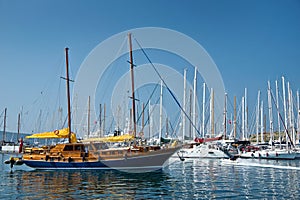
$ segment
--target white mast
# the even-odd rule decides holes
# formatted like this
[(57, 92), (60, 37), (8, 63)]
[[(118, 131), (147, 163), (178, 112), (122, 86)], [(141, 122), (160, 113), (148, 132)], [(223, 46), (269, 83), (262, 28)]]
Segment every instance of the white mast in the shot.
[(290, 85), (288, 81), (287, 85), (288, 89), (288, 112), (289, 126), (292, 133), (292, 141), (295, 145), (295, 139), (296, 141), (295, 136), (294, 124), (293, 113), (293, 107), (292, 92), (290, 88)]
[(289, 138), (288, 140), (287, 126), (288, 122), (287, 124), (287, 112), (286, 103), (285, 88), (285, 80), (283, 76), (282, 79), (282, 83), (283, 95), (284, 111), (284, 121), (285, 119), (284, 124), (286, 136), (286, 147), (288, 150), (288, 142)]
[(281, 147), (281, 141), (282, 143), (281, 138), (281, 133), (280, 118), (279, 103), (279, 91), (278, 86), (278, 82), (276, 79), (275, 83), (276, 91), (276, 102), (277, 106), (276, 104), (277, 112), (277, 120), (278, 126), (277, 124), (278, 128), (278, 136), (280, 144)]
[(204, 82), (203, 84), (203, 97), (202, 112), (202, 136), (204, 139), (205, 133), (205, 99), (206, 93), (205, 95), (206, 90), (205, 92), (206, 88), (206, 84)]
[(185, 124), (186, 118), (185, 114), (186, 102), (186, 71), (188, 70), (184, 69), (184, 84), (183, 99), (183, 104), (182, 119), (182, 140), (184, 143), (185, 138), (184, 140), (185, 136)]
[(225, 93), (224, 108), (224, 125), (223, 123), (224, 127), (224, 138), (227, 139), (226, 137), (227, 129), (226, 125), (227, 117), (227, 93)]
[(161, 115), (163, 115), (162, 111), (163, 97), (163, 93), (162, 95), (163, 91), (163, 83), (161, 79), (161, 84), (160, 99), (160, 121), (159, 128), (160, 126), (159, 131), (159, 144), (161, 143), (162, 131), (162, 120), (163, 116)]
[(197, 78), (197, 67), (195, 67), (194, 78), (193, 94), (193, 123), (195, 127), (193, 128), (193, 138), (197, 137), (196, 136), (196, 131), (195, 126), (196, 128), (197, 127), (196, 122), (196, 94)]
[(264, 126), (263, 122), (264, 124), (263, 120), (264, 122), (263, 106), (263, 101), (261, 101), (261, 105), (260, 109), (261, 119), (260, 118), (261, 122), (260, 120), (261, 124), (260, 123), (261, 131), (261, 143), (264, 143), (264, 134), (263, 136), (264, 132)]
[(257, 145), (259, 142), (259, 118), (260, 104), (260, 89), (258, 92), (257, 102), (256, 117), (256, 135), (257, 133), (256, 139)]
[(242, 140), (245, 140), (245, 97), (242, 97)]
[(149, 137), (151, 140), (153, 129), (152, 131), (153, 126), (152, 122), (153, 123), (152, 119), (152, 115), (151, 111), (152, 113), (151, 108), (151, 102), (149, 99), (149, 108), (148, 112), (149, 114), (148, 118), (149, 120)]
[(214, 108), (214, 92), (213, 88), (211, 88), (211, 92), (210, 105), (210, 119), (211, 135), (209, 136), (214, 137), (214, 110), (213, 112)]
[(300, 112), (299, 114), (300, 110), (300, 102), (299, 95), (299, 91), (297, 91), (297, 145), (299, 143), (299, 139), (300, 125)]
[(273, 131), (273, 123), (272, 108), (271, 93), (270, 81), (268, 81), (268, 102), (269, 114), (269, 118), (270, 128), (269, 126), (270, 132), (270, 142), (272, 146), (272, 150), (273, 148), (273, 142), (274, 138)]
[(297, 143), (296, 142), (296, 137), (295, 126), (294, 111), (294, 107), (293, 94), (292, 90), (290, 90), (291, 102), (291, 126), (292, 130), (293, 144)]
[(248, 112), (247, 97), (247, 88), (245, 88), (245, 101), (244, 99), (245, 103), (244, 101), (245, 105), (245, 109), (244, 107), (245, 111), (245, 128), (244, 126), (245, 133), (245, 137), (248, 138)]

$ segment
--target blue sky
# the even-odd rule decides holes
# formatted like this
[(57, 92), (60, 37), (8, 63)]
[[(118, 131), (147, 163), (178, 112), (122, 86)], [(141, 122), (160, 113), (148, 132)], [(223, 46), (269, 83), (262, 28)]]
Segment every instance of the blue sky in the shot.
[[(49, 99), (53, 98), (56, 105), (61, 103), (60, 96), (64, 96), (64, 84), (59, 77), (64, 75), (64, 49), (67, 45), (70, 49), (70, 56), (71, 76), (75, 77), (80, 65), (91, 50), (102, 41), (117, 33), (130, 29), (142, 27), (160, 27), (172, 29), (183, 33), (194, 39), (206, 49), (218, 67), (223, 78), (226, 90), (232, 102), (234, 94), (239, 98), (243, 95), (244, 87), (248, 87), (249, 106), (252, 110), (255, 105), (257, 93), (259, 89), (266, 93), (268, 79), (272, 82), (284, 75), (294, 90), (299, 90), (300, 58), (300, 2), (295, 0), (266, 0), (242, 1), (234, 0), (182, 1), (178, 0), (168, 1), (124, 1), (120, 0), (102, 1), (57, 0), (45, 1), (29, 0), (25, 1), (7, 0), (0, 0), (0, 86), (0, 114), (6, 106), (8, 110), (8, 122), (7, 129), (13, 131), (17, 130), (17, 115), (23, 109), (22, 131), (29, 132), (38, 129), (35, 127), (47, 128), (38, 119), (40, 109), (46, 108), (47, 112), (51, 112), (51, 104), (47, 103)], [(30, 117), (25, 115), (31, 113)]]

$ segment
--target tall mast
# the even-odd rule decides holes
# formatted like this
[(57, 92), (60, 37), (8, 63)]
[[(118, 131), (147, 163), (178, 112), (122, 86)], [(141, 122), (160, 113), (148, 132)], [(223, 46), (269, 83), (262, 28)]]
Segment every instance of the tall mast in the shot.
[(289, 82), (287, 83), (288, 87), (288, 98), (289, 112), (288, 110), (289, 114), (289, 121), (290, 127), (292, 134), (292, 141), (294, 144), (296, 139), (295, 136), (294, 121), (293, 105), (292, 90), (291, 90)]
[[(190, 93), (189, 101), (190, 103), (189, 108), (190, 108), (189, 112), (190, 120), (192, 117), (192, 108), (193, 110), (192, 106), (193, 108), (192, 103), (193, 103), (192, 100), (192, 96), (193, 92), (191, 88), (190, 91), (189, 95)], [(192, 129), (193, 129), (192, 125), (192, 121), (190, 121), (189, 126), (189, 138), (192, 138)]]
[(227, 126), (226, 128), (226, 126), (227, 122), (226, 124), (227, 118), (227, 93), (225, 93), (224, 108), (224, 137), (226, 141)]
[(248, 134), (248, 110), (247, 95), (247, 88), (245, 88), (245, 97), (244, 102), (245, 100), (244, 104), (245, 102), (245, 128), (244, 126), (245, 130), (245, 137), (248, 138), (249, 137)]
[(274, 138), (273, 131), (273, 123), (272, 108), (271, 94), (271, 90), (270, 83), (268, 80), (268, 100), (269, 116), (269, 121), (270, 125), (269, 123), (270, 128), (269, 126), (270, 132), (270, 141), (272, 145), (272, 149), (273, 147), (273, 142)]
[(204, 82), (203, 84), (203, 98), (202, 103), (203, 101), (202, 108), (202, 136), (204, 139), (205, 133), (205, 99), (206, 93), (205, 95), (206, 90), (205, 92), (206, 88), (206, 84)]
[(105, 128), (106, 114), (106, 104), (104, 104), (103, 113), (103, 118), (102, 131), (102, 138), (105, 134)]
[(18, 115), (18, 121), (17, 134), (17, 141), (19, 139), (20, 135), (20, 112)]
[(67, 96), (68, 112), (68, 120), (69, 136), (69, 143), (71, 143), (71, 112), (70, 95), (70, 91), (69, 80), (70, 82), (69, 75), (69, 69), (68, 52), (69, 48), (65, 48), (66, 60), (66, 80), (67, 92)]
[(278, 126), (277, 124), (278, 128), (278, 137), (280, 144), (281, 147), (281, 131), (280, 122), (280, 118), (279, 103), (279, 91), (278, 86), (278, 82), (276, 79), (275, 83), (276, 91), (276, 102), (277, 106), (276, 104), (277, 114), (277, 120)]
[(261, 135), (261, 143), (264, 143), (264, 120), (263, 105), (263, 101), (261, 101), (260, 110), (260, 125), (261, 131), (260, 129)]
[(151, 101), (149, 100), (148, 114), (149, 128), (149, 137), (151, 140), (152, 134), (151, 136), (152, 132), (152, 122), (153, 124), (152, 119), (151, 111), (152, 113), (151, 108)]
[(90, 133), (90, 95), (88, 98), (88, 111), (87, 126), (87, 133), (89, 139)]
[(237, 131), (236, 122), (236, 114), (237, 116), (236, 107), (236, 96), (234, 96), (234, 121), (233, 119), (234, 125), (234, 139), (236, 139), (236, 129)]
[(99, 135), (97, 136), (101, 137), (102, 136), (101, 131), (102, 133), (101, 127), (102, 129), (102, 104), (100, 104), (99, 118)]
[(3, 142), (5, 142), (6, 136), (6, 120), (7, 108), (5, 108), (4, 113), (4, 121), (3, 130), (3, 134), (2, 138)]
[(142, 107), (142, 112), (143, 110), (142, 115), (142, 132), (141, 130), (142, 134), (143, 138), (144, 137), (144, 133), (145, 123), (144, 125), (145, 121), (144, 123), (145, 115), (145, 106), (143, 102)]
[[(193, 90), (193, 123), (197, 128), (196, 121), (196, 95), (197, 79), (197, 67), (195, 67), (194, 75)], [(197, 129), (193, 128), (193, 138), (197, 137), (196, 136), (196, 130)]]
[(186, 118), (185, 114), (186, 104), (186, 71), (188, 70), (184, 69), (184, 81), (183, 96), (183, 103), (182, 118), (182, 142), (184, 142), (185, 132), (185, 126)]
[(163, 83), (161, 80), (161, 84), (160, 97), (160, 121), (159, 128), (160, 126), (159, 131), (159, 144), (161, 143), (162, 131), (162, 121), (163, 115), (162, 110), (163, 112), (162, 108), (163, 104), (163, 94), (162, 96), (163, 90)]
[(168, 117), (166, 117), (166, 138), (170, 137), (169, 136), (169, 131), (168, 128), (169, 130), (168, 121)]
[(258, 91), (257, 103), (256, 116), (256, 135), (257, 133), (256, 138), (257, 145), (259, 142), (259, 118), (260, 104), (260, 91)]
[(299, 96), (299, 92), (298, 90), (296, 94), (297, 96), (297, 138), (296, 138), (299, 143), (299, 138), (300, 124), (299, 125), (300, 121), (300, 115), (299, 110), (300, 112), (299, 108), (300, 110), (300, 103), (299, 99), (300, 101)]
[(210, 107), (210, 119), (211, 133), (211, 137), (214, 137), (214, 92), (213, 88), (211, 88), (211, 92)]
[(132, 48), (131, 33), (128, 33), (129, 50), (130, 60), (130, 69), (131, 75), (132, 97), (132, 109), (133, 119), (134, 133), (134, 137), (136, 137), (136, 122), (135, 105), (135, 93), (134, 89), (135, 91), (134, 82), (134, 70), (133, 57)]
[(285, 87), (285, 80), (283, 76), (282, 79), (282, 84), (283, 96), (284, 116), (284, 124), (286, 136), (286, 147), (288, 150), (288, 140), (287, 125), (288, 125), (287, 120), (287, 111), (286, 102)]
[(242, 140), (245, 140), (245, 98), (243, 95), (242, 100)]

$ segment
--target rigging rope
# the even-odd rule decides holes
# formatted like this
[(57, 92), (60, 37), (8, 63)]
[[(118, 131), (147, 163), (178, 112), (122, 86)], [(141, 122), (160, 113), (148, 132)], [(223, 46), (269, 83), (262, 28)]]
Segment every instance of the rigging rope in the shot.
[(184, 114), (185, 116), (190, 122), (193, 127), (197, 132), (200, 137), (200, 133), (199, 131), (188, 115), (182, 107), (177, 99), (171, 90), (168, 86), (165, 81), (160, 74), (152, 62), (149, 57), (146, 53), (145, 51), (135, 37), (134, 39), (138, 45), (140, 49), (148, 61), (155, 71), (157, 75), (158, 75), (160, 79), (166, 87), (168, 91), (175, 101), (176, 103)]

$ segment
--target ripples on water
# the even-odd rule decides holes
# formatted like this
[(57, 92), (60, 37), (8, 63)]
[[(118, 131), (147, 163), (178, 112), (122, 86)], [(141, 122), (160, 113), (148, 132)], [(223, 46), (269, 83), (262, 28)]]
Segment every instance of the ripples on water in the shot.
[(271, 199), (300, 199), (299, 181), (298, 178), (300, 174), (299, 160), (291, 161), (265, 161), (261, 163), (258, 161), (244, 160), (238, 164), (224, 163), (219, 160), (196, 160), (176, 161), (162, 171), (140, 174), (130, 174), (113, 170), (94, 171), (90, 170), (75, 170), (65, 171), (61, 170), (51, 171), (47, 171), (31, 170), (23, 166), (19, 167), (15, 167), (12, 175), (8, 166), (4, 166), (3, 161), (9, 157), (0, 155), (2, 172), (0, 176), (0, 199), (76, 199), (80, 198), (89, 199), (151, 199), (155, 198), (164, 199)]

